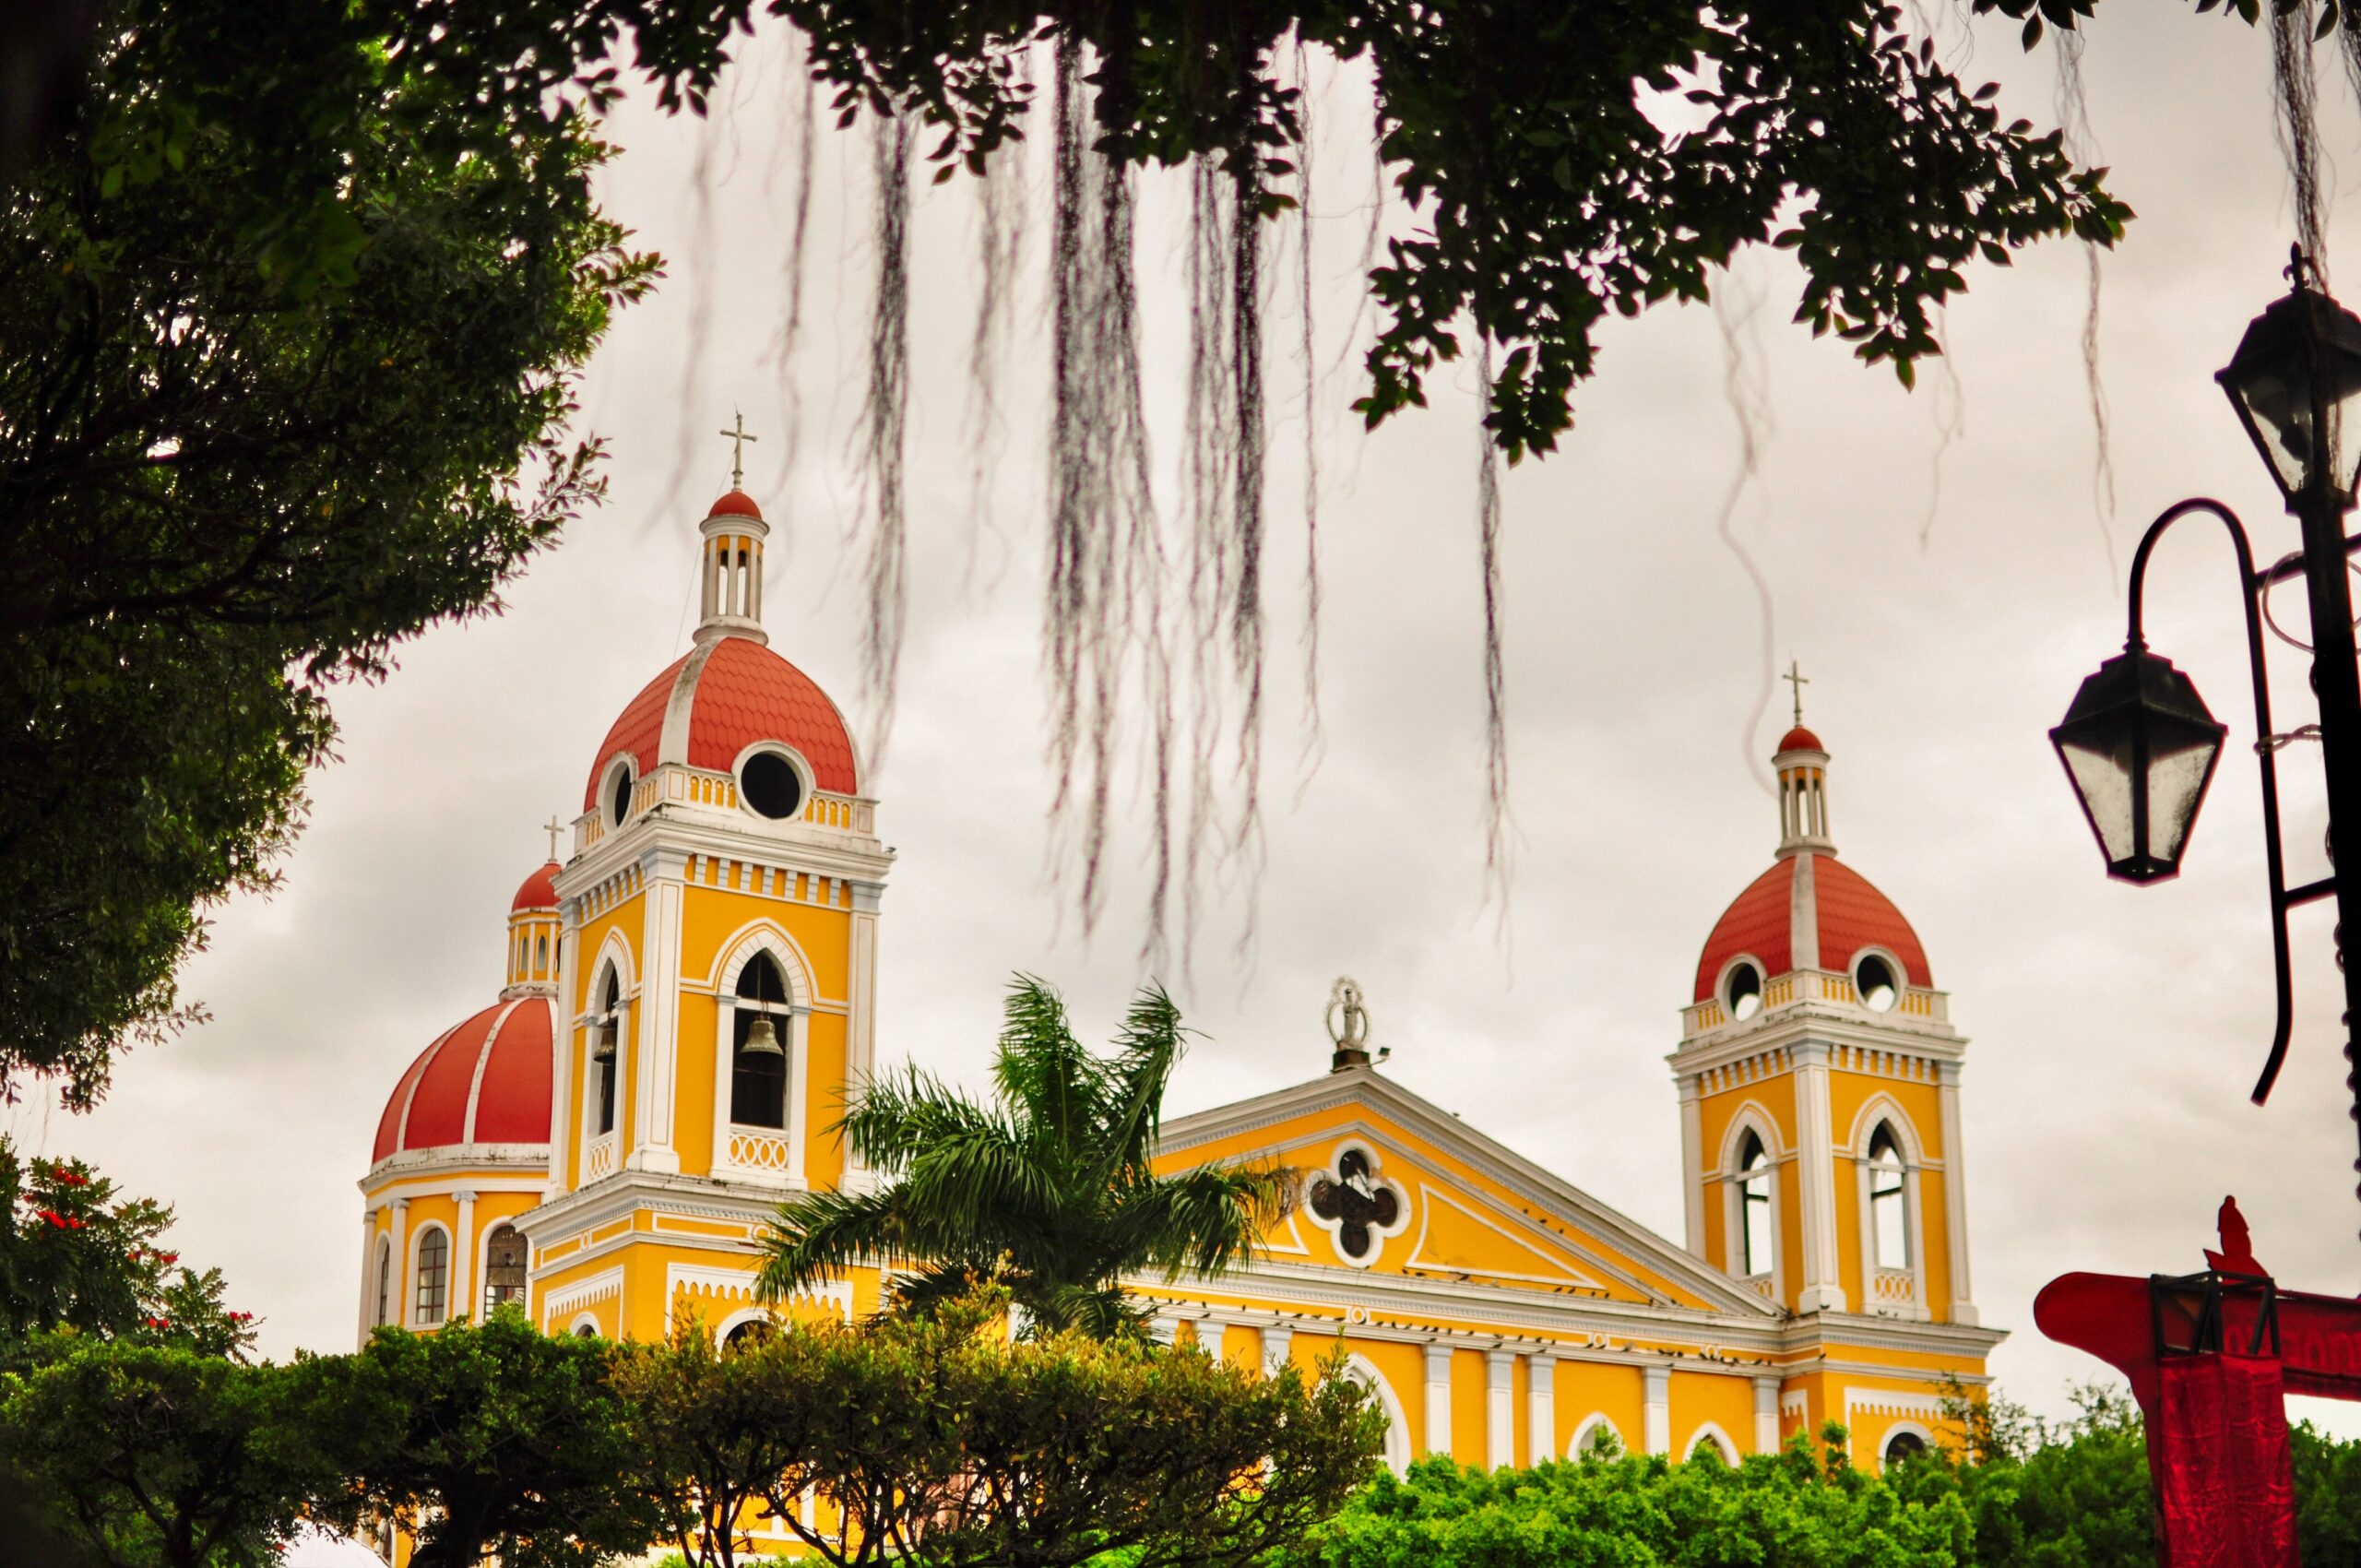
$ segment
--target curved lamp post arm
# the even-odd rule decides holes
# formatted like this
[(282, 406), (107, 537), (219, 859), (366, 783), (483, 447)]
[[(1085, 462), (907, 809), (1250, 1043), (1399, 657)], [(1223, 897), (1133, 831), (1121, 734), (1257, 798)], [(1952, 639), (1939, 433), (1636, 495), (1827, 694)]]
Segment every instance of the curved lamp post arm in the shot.
[(2274, 1032), (2267, 1060), (2250, 1097), (2255, 1104), (2265, 1102), (2284, 1063), (2291, 1034), (2292, 1000), (2287, 910), (2334, 893), (2333, 876), (2289, 891), (2285, 886), (2272, 723), (2260, 597), (2276, 578), (2293, 572), (2257, 573), (2248, 536), (2239, 519), (2224, 505), (2206, 497), (2184, 500), (2163, 512), (2143, 534), (2132, 562), (2129, 588), (2128, 652), (2144, 651), (2143, 597), (2145, 574), (2153, 547), (2172, 524), (2199, 512), (2219, 519), (2230, 535), (2242, 589), (2257, 730), (2256, 745), (2260, 778), (2269, 887), (2272, 904), (2277, 1002)]

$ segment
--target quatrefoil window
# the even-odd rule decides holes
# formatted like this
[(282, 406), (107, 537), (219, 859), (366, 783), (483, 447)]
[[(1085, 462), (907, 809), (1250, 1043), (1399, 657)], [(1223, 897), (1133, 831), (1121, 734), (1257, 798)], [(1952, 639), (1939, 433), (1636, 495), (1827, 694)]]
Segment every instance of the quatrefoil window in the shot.
[(1384, 1238), (1399, 1232), (1407, 1221), (1407, 1206), (1399, 1184), (1379, 1176), (1377, 1160), (1370, 1151), (1356, 1144), (1340, 1147), (1331, 1170), (1314, 1172), (1308, 1184), (1306, 1206), (1314, 1221), (1332, 1234), (1338, 1253), (1350, 1264), (1363, 1267), (1374, 1261)]

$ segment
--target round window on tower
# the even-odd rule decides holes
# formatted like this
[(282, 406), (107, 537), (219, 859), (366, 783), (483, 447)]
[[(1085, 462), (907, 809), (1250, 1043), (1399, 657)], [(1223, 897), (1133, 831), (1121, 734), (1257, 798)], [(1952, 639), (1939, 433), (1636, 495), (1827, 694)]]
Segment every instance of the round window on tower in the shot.
[(1900, 986), (1892, 963), (1878, 953), (1863, 953), (1855, 967), (1854, 981), (1857, 993), (1863, 1005), (1876, 1012), (1890, 1012), (1900, 1000)]
[(1731, 1017), (1738, 1020), (1750, 1019), (1761, 1011), (1763, 1000), (1763, 979), (1762, 969), (1751, 960), (1741, 960), (1729, 968), (1724, 985), (1725, 1004)]
[(740, 793), (744, 804), (758, 814), (776, 821), (794, 818), (805, 796), (802, 778), (787, 756), (777, 751), (765, 750), (753, 753), (743, 760), (739, 770)]
[(635, 779), (630, 761), (619, 759), (611, 768), (606, 793), (606, 809), (610, 828), (620, 828), (629, 817)]

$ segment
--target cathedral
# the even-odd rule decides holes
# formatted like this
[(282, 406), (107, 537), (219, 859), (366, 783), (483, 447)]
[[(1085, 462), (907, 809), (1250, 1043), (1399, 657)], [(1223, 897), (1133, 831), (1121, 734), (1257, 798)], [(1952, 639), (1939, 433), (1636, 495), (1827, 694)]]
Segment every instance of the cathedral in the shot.
[[(1910, 922), (1837, 852), (1829, 830), (1828, 752), (1800, 722), (1779, 742), (1777, 850), (1706, 934), (1669, 1061), (1685, 1219), (1679, 1241), (1659, 1236), (1390, 1080), (1371, 1052), (1358, 992), (1341, 980), (1328, 1013), (1330, 1071), (1299, 1086), (1166, 1123), (1164, 1160), (1271, 1162), (1299, 1173), (1300, 1194), (1249, 1267), (1214, 1281), (1134, 1281), (1159, 1337), (1266, 1366), (1343, 1352), (1386, 1414), (1388, 1464), (1438, 1452), (1487, 1467), (1611, 1451), (1738, 1458), (1838, 1420), (1869, 1466), (1940, 1440), (1947, 1394), (1979, 1389), (1999, 1331), (1981, 1326), (1971, 1291), (1959, 1093), (1965, 1049)], [(872, 1182), (830, 1132), (843, 1095), (875, 1062), (879, 925), (892, 861), (847, 723), (825, 692), (770, 647), (761, 621), (765, 525), (755, 501), (733, 488), (698, 529), (701, 616), (691, 648), (625, 704), (591, 756), (568, 853), (526, 877), (508, 912), (504, 985), (496, 1001), (433, 1040), (393, 1087), (363, 1180), (359, 1323), (425, 1329), (516, 1301), (547, 1332), (655, 1338), (690, 1313), (721, 1337), (769, 1313), (753, 1296), (756, 1238), (784, 1194)], [(877, 1273), (860, 1268), (781, 1307), (792, 1315), (869, 1313), (880, 1299)]]

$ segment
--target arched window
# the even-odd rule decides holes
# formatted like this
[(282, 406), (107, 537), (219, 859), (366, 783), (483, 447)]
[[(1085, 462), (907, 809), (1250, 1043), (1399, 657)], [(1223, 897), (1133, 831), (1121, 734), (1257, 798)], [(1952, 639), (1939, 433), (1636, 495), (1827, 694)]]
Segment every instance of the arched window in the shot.
[(545, 972), (548, 967), (548, 939), (545, 933), (535, 938), (535, 957), (534, 966), (536, 972)]
[(751, 1348), (769, 1339), (775, 1331), (773, 1324), (766, 1318), (755, 1317), (743, 1321), (729, 1331), (721, 1342), (724, 1353)]
[(1888, 1468), (1927, 1453), (1928, 1444), (1924, 1436), (1913, 1430), (1902, 1429), (1894, 1431), (1889, 1436), (1882, 1454), (1882, 1467)]
[(1370, 1406), (1380, 1411), (1385, 1422), (1382, 1456), (1387, 1467), (1397, 1476), (1406, 1472), (1412, 1457), (1406, 1418), (1395, 1396), (1377, 1367), (1358, 1354), (1348, 1357), (1343, 1375), (1368, 1394)]
[(1876, 1266), (1886, 1269), (1903, 1269), (1910, 1266), (1905, 1195), (1905, 1166), (1898, 1143), (1889, 1124), (1880, 1122), (1871, 1139), (1869, 1159), (1869, 1185), (1872, 1239)]
[(607, 971), (604, 995), (599, 1016), (593, 1027), (588, 1086), (593, 1097), (591, 1125), (593, 1135), (602, 1135), (614, 1131), (615, 1122), (616, 1079), (619, 1072), (621, 1002), (619, 977), (611, 967)]
[(784, 980), (770, 955), (757, 953), (745, 966), (737, 980), (730, 1094), (730, 1120), (739, 1126), (784, 1128), (787, 1077), (786, 1040), (792, 1023)]
[(449, 1260), (449, 1240), (446, 1232), (439, 1227), (430, 1227), (421, 1233), (418, 1252), (415, 1319), (421, 1326), (439, 1325), (445, 1318)]
[(376, 1255), (376, 1281), (374, 1324), (382, 1325), (389, 1322), (391, 1289), (394, 1268), (390, 1238), (381, 1238)]
[(1687, 1455), (1688, 1460), (1692, 1463), (1702, 1460), (1707, 1460), (1716, 1465), (1727, 1467), (1735, 1462), (1725, 1445), (1726, 1440), (1717, 1430), (1710, 1425), (1700, 1431), (1693, 1441)]
[(528, 1254), (526, 1242), (510, 1223), (503, 1223), (490, 1234), (486, 1246), (482, 1313), (486, 1318), (498, 1307), (504, 1304), (522, 1304), (526, 1300)]
[(1571, 1445), (1571, 1456), (1578, 1460), (1609, 1461), (1623, 1456), (1624, 1449), (1619, 1431), (1604, 1415), (1593, 1415), (1579, 1428)]
[(1741, 1146), (1739, 1161), (1739, 1210), (1740, 1273), (1750, 1277), (1773, 1273), (1774, 1256), (1772, 1187), (1772, 1163), (1759, 1134), (1749, 1131)]
[(629, 816), (635, 782), (632, 768), (627, 763), (615, 767), (612, 774), (608, 805), (611, 827), (621, 827)]

